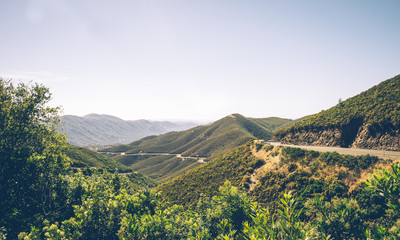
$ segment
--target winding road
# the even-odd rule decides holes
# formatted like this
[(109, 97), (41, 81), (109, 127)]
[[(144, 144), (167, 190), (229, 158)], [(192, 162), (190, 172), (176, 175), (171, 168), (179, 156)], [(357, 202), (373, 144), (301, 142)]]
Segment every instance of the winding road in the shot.
[(206, 163), (205, 159), (208, 157), (202, 157), (184, 156), (181, 154), (162, 153), (148, 153), (144, 152), (140, 153), (136, 153), (112, 152), (100, 152), (99, 150), (99, 153), (109, 155), (113, 155), (132, 156), (174, 156), (181, 159), (183, 161), (187, 159), (193, 159), (200, 163)]
[(400, 152), (396, 151), (376, 150), (363, 149), (355, 148), (344, 148), (336, 147), (314, 146), (306, 146), (296, 145), (286, 144), (282, 144), (279, 142), (265, 142), (265, 144), (269, 144), (275, 146), (281, 146), (294, 147), (323, 152), (332, 152), (336, 151), (340, 154), (354, 155), (358, 156), (359, 155), (367, 155), (367, 154), (381, 158), (385, 159), (400, 160)]

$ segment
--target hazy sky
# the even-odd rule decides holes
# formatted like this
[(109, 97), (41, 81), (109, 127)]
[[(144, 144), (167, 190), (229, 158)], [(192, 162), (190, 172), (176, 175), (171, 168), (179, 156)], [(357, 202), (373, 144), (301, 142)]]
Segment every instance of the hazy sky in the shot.
[(62, 105), (65, 114), (84, 115), (91, 113), (110, 114), (126, 119), (180, 119), (215, 120), (232, 113), (240, 113), (249, 117), (263, 117), (276, 116), (294, 119), (326, 109), (338, 103), (339, 98), (346, 99), (400, 73), (400, 1), (338, 0), (284, 0), (280, 1), (256, 0), (142, 0), (0, 0), (0, 76), (17, 80), (32, 80), (43, 83), (53, 94), (52, 105)]

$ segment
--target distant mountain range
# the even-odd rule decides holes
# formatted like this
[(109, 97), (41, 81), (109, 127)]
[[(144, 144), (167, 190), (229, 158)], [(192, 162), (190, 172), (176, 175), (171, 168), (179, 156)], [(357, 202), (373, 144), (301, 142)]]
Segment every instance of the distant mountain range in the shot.
[(107, 145), (129, 143), (147, 136), (153, 135), (157, 135), (173, 131), (181, 131), (199, 125), (194, 122), (180, 122), (160, 121), (136, 120), (126, 121), (116, 117), (108, 115), (90, 114), (82, 117), (71, 115), (65, 115), (61, 117), (61, 123), (60, 131), (66, 134), (70, 144), (86, 147), (92, 145)]
[(339, 103), (335, 106), (329, 109), (308, 117), (276, 133), (275, 139), (284, 143), (290, 143), (300, 145), (317, 145), (330, 146), (353, 147), (369, 149), (380, 149), (400, 151), (400, 74), (379, 84), (345, 101)]
[[(208, 158), (222, 154), (253, 139), (258, 139), (271, 138), (275, 129), (283, 125), (294, 121), (287, 119), (273, 117), (269, 118), (247, 118), (239, 114), (233, 114), (207, 125), (195, 127), (185, 131), (168, 133), (158, 136), (152, 136), (124, 145), (119, 145), (109, 148), (103, 151), (123, 153), (113, 158), (136, 171), (141, 172), (160, 181), (165, 181), (190, 169), (202, 165), (196, 159), (190, 158), (185, 159), (177, 157), (177, 155)], [(176, 155), (148, 156), (132, 155), (139, 153), (167, 153)]]

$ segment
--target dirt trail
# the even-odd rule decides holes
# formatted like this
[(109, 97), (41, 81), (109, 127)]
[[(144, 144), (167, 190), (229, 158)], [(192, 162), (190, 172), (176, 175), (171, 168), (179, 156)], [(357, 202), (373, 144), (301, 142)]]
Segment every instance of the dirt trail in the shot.
[(258, 152), (254, 149), (252, 149), (252, 154), (256, 157), (265, 161), (265, 164), (261, 166), (262, 167), (256, 169), (250, 177), (250, 191), (254, 189), (254, 188), (259, 182), (259, 177), (264, 175), (265, 172), (276, 170), (279, 168), (279, 164), (280, 160), (279, 155), (274, 156), (270, 156), (270, 153), (276, 150), (276, 146), (272, 151), (268, 152), (264, 150), (258, 151)]

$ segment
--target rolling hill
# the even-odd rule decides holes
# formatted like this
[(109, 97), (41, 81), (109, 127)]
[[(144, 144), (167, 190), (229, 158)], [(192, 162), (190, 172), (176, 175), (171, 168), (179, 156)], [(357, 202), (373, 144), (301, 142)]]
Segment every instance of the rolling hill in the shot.
[(120, 172), (132, 172), (132, 170), (120, 163), (108, 157), (94, 151), (81, 147), (68, 144), (67, 150), (66, 148), (65, 153), (71, 161), (71, 166), (75, 168), (90, 168), (95, 167), (93, 168), (103, 169), (112, 172), (116, 170)]
[(71, 115), (64, 115), (61, 119), (62, 124), (60, 128), (60, 131), (66, 134), (69, 139), (69, 143), (80, 146), (101, 145), (107, 145), (127, 143), (140, 139), (146, 136), (162, 134), (167, 132), (184, 130), (196, 126), (197, 124), (193, 122), (180, 122), (158, 121), (138, 120), (130, 121), (126, 121), (116, 117), (107, 115), (90, 114), (82, 117)]
[(400, 74), (379, 84), (353, 97), (348, 99), (329, 109), (308, 117), (276, 133), (275, 139), (284, 143), (290, 143), (300, 145), (321, 145), (330, 146), (353, 147), (371, 149), (400, 150)]
[(90, 174), (93, 168), (102, 171), (106, 171), (114, 173), (116, 171), (123, 174), (127, 176), (131, 184), (131, 187), (135, 189), (146, 189), (151, 188), (157, 186), (157, 182), (154, 180), (140, 173), (134, 173), (131, 169), (120, 163), (108, 157), (101, 154), (88, 149), (68, 144), (65, 153), (70, 160), (72, 169), (76, 170), (78, 169), (82, 170), (86, 174)]
[[(141, 172), (160, 181), (165, 181), (202, 164), (194, 157), (208, 158), (212, 158), (243, 144), (248, 141), (259, 138), (269, 138), (273, 136), (273, 130), (285, 123), (292, 122), (288, 119), (274, 118), (247, 118), (239, 114), (232, 114), (211, 124), (196, 127), (185, 131), (177, 132), (172, 132), (158, 136), (150, 136), (126, 145), (118, 145), (107, 149), (104, 151), (123, 154), (112, 157), (116, 160), (128, 166), (135, 171)], [(167, 153), (176, 155), (149, 156), (133, 155), (141, 153)], [(191, 157), (193, 158), (183, 158), (178, 156)]]

